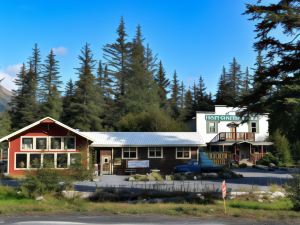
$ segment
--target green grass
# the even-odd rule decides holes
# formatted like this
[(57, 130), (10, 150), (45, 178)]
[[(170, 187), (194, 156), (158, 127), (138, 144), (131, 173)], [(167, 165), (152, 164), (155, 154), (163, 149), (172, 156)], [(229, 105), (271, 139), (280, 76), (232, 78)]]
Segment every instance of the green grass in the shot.
[(48, 195), (44, 196), (45, 199), (41, 201), (37, 201), (33, 199), (27, 198), (19, 194), (13, 189), (0, 187), (0, 215), (25, 215), (67, 214), (76, 213), (97, 215), (98, 214), (151, 214), (175, 216), (213, 217), (240, 217), (258, 220), (263, 220), (270, 219), (274, 220), (281, 219), (296, 220), (295, 224), (300, 222), (300, 213), (291, 210), (292, 205), (290, 201), (285, 199), (272, 202), (273, 203), (261, 203), (252, 201), (238, 200), (227, 200), (227, 215), (224, 214), (223, 203), (222, 201), (218, 201), (214, 204), (206, 204), (208, 205), (181, 203), (182, 204), (168, 203), (147, 204), (141, 203), (134, 204), (124, 203), (100, 202), (94, 202), (78, 199), (69, 200)]

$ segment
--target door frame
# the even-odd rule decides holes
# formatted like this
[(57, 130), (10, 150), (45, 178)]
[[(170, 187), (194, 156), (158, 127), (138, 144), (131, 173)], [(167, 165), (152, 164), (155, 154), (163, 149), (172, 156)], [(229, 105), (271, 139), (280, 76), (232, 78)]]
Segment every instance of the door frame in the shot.
[[(111, 175), (112, 173), (112, 156), (110, 155), (105, 154), (103, 155), (100, 154), (100, 175)], [(107, 174), (106, 170), (104, 174), (103, 171), (104, 173), (103, 169), (103, 166), (105, 162), (104, 163), (105, 158), (108, 158), (109, 170)]]

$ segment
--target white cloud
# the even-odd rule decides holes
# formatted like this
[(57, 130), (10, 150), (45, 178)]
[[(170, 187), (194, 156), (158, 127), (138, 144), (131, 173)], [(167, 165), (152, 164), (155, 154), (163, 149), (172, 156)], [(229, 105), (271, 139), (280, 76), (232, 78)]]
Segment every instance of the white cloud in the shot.
[(64, 47), (60, 46), (61, 47), (52, 48), (53, 52), (57, 55), (62, 55), (60, 56), (65, 55), (66, 55), (68, 51), (68, 49)]
[(13, 90), (16, 86), (15, 87), (14, 81), (16, 77), (16, 74), (19, 72), (22, 65), (23, 64), (13, 64), (15, 65), (10, 65), (3, 69), (0, 69), (0, 80), (2, 80), (1, 83), (2, 86), (9, 90)]

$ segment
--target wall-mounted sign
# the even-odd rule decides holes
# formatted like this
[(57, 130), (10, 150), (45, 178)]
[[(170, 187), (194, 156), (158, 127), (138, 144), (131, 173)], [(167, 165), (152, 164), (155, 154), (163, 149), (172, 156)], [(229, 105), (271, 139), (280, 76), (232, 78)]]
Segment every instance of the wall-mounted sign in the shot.
[(127, 163), (127, 168), (149, 168), (149, 160), (129, 160)]
[[(206, 120), (211, 121), (241, 121), (242, 119), (241, 117), (234, 115), (206, 115), (205, 118)], [(258, 120), (258, 118), (256, 117), (251, 117), (250, 120)]]

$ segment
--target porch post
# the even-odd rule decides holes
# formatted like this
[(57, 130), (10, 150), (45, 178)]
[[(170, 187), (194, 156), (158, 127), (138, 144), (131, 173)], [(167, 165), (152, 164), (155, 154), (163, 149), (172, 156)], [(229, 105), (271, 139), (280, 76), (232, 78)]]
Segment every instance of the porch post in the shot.
[(225, 151), (224, 146), (225, 145), (222, 145), (223, 153)]

